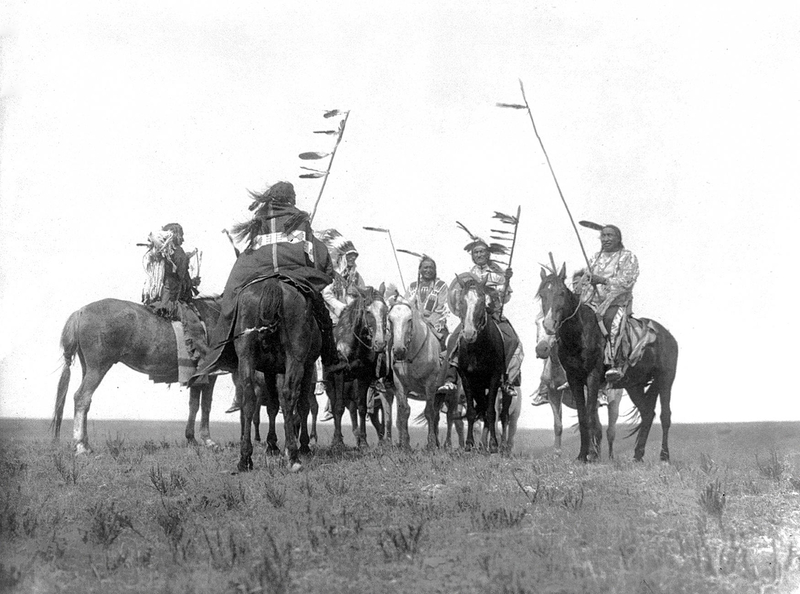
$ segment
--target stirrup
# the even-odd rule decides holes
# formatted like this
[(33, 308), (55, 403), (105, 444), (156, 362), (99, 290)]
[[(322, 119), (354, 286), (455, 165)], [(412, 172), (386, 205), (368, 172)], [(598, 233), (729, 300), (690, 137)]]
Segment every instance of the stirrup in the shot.
[(539, 406), (545, 404), (549, 402), (549, 398), (547, 395), (537, 391), (531, 397), (531, 406)]
[(227, 413), (232, 413), (241, 410), (241, 403), (234, 401), (227, 411), (225, 411), (227, 415)]

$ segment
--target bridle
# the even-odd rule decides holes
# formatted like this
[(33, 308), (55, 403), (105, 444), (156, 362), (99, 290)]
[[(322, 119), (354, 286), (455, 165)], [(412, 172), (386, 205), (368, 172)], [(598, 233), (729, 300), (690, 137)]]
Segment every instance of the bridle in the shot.
[[(410, 304), (403, 302), (396, 302), (390, 310), (399, 305), (407, 307), (411, 313), (411, 318), (409, 321), (411, 324), (411, 331), (408, 332), (408, 335), (404, 341), (404, 348), (408, 349), (413, 337), (413, 328), (414, 310)], [(420, 346), (412, 356), (404, 358), (407, 363), (412, 363), (423, 349), (427, 341), (428, 335), (431, 333), (427, 323), (422, 322), (425, 329), (425, 335), (422, 340)]]
[[(478, 301), (483, 303), (483, 314), (480, 320), (477, 321), (473, 320), (476, 329), (476, 333), (480, 333), (486, 326), (488, 321), (488, 311), (485, 304), (485, 296), (481, 296), (477, 288), (477, 284), (465, 287), (465, 288), (460, 300), (461, 309), (465, 312), (466, 308), (464, 301), (464, 296), (468, 291), (473, 290), (479, 298)], [(462, 317), (462, 325), (463, 327), (464, 317)]]

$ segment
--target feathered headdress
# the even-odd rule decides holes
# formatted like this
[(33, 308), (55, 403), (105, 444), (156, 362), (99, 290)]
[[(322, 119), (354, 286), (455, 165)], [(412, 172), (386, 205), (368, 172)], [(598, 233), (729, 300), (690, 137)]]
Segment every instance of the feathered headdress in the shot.
[(347, 267), (346, 255), (350, 253), (359, 254), (352, 241), (346, 239), (338, 230), (332, 228), (313, 232), (316, 238), (324, 243), (328, 250), (335, 270), (341, 275)]
[(488, 243), (477, 235), (475, 235), (460, 222), (456, 221), (457, 225), (469, 235), (470, 241), (464, 248), (464, 250), (470, 253), (479, 245), (484, 245), (492, 256), (502, 255), (508, 255), (509, 251), (507, 247), (499, 243)]
[(422, 264), (426, 261), (431, 261), (436, 269), (436, 264), (435, 260), (431, 257), (424, 253), (419, 253), (409, 250), (398, 248), (397, 251), (411, 255), (419, 259), (419, 267), (421, 268)]

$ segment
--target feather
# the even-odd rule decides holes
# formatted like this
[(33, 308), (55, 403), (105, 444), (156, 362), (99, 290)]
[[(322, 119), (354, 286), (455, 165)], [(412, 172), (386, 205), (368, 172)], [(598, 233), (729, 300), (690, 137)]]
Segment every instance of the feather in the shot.
[(496, 229), (490, 229), (491, 232), (494, 232), (504, 234), (513, 235), (514, 233), (513, 231), (509, 231)]
[(584, 227), (599, 231), (602, 231), (603, 227), (604, 226), (590, 221), (580, 220), (579, 224)]
[(397, 251), (412, 255), (420, 259), (421, 259), (425, 256), (423, 254), (419, 254), (419, 253), (408, 250), (403, 249), (398, 247)]
[(464, 226), (461, 222), (457, 221), (456, 220), (456, 224), (468, 234), (473, 241), (478, 239), (480, 239), (476, 236)]
[(286, 233), (290, 233), (298, 229), (305, 224), (309, 222), (310, 218), (309, 214), (303, 211), (299, 211), (299, 212), (289, 217), (286, 221), (284, 225), (284, 229)]
[(495, 211), (493, 218), (499, 219), (502, 223), (512, 225), (517, 225), (518, 221), (516, 217), (499, 212)]
[(513, 238), (505, 237), (501, 237), (492, 235), (492, 236), (489, 238), (501, 241), (509, 242), (513, 241)]
[(500, 255), (508, 255), (509, 250), (506, 246), (496, 243), (492, 243), (488, 245), (488, 250), (491, 254)]

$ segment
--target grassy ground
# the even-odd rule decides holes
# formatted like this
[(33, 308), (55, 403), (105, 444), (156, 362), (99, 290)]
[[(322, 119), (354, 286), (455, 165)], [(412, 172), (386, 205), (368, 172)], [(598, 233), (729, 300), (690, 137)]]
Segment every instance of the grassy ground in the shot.
[[(53, 447), (46, 432), (48, 422), (1, 419), (0, 428), (0, 591), (31, 592), (432, 592), (546, 593), (597, 592), (796, 592), (800, 586), (800, 423), (676, 426), (671, 433), (672, 464), (657, 463), (660, 428), (654, 427), (645, 463), (632, 463), (632, 440), (617, 439), (617, 460), (588, 465), (576, 464), (577, 437), (569, 431), (561, 458), (552, 455), (550, 431), (520, 431), (514, 456), (397, 450), (386, 447), (330, 452), (328, 424), (322, 425), (321, 444), (299, 474), (288, 474), (280, 460), (257, 454), (254, 473), (232, 474), (238, 459), (238, 424), (216, 424), (212, 429), (221, 451), (183, 447), (183, 423), (89, 422), (94, 455), (74, 459), (66, 442)], [(416, 429), (411, 443), (423, 444), (424, 432)]]

